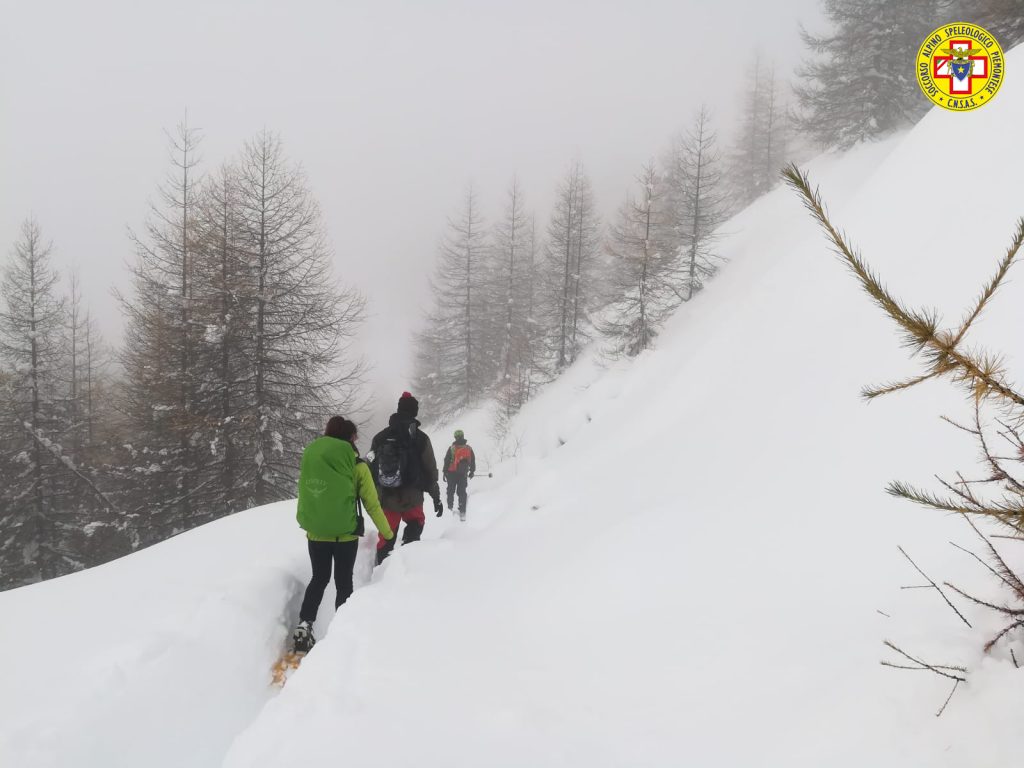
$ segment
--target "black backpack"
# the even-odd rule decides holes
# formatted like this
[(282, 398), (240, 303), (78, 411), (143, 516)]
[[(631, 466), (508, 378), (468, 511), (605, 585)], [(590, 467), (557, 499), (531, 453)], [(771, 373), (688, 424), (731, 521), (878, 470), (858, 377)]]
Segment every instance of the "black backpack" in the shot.
[(388, 489), (411, 488), (417, 487), (419, 461), (416, 449), (417, 427), (415, 423), (410, 423), (407, 430), (396, 427), (390, 427), (375, 452), (373, 463), (374, 475), (380, 487)]

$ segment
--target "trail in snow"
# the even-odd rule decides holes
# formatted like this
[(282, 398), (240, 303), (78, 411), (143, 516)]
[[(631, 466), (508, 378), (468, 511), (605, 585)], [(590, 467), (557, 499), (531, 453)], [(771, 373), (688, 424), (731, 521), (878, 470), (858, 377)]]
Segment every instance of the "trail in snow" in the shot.
[[(28, 768), (47, 766), (218, 766), (233, 739), (279, 691), (270, 686), (270, 670), (295, 623), (309, 571), (305, 540), (295, 521), (294, 500), (243, 512), (98, 568), (0, 595), (0, 654), (7, 662), (0, 691), (0, 765)], [(370, 524), (370, 534), (361, 543), (354, 576), (357, 596), (373, 578), (376, 535)], [(315, 628), (318, 638), (327, 634), (333, 617), (333, 582), (327, 588)], [(431, 519), (426, 538), (439, 536), (449, 522)]]

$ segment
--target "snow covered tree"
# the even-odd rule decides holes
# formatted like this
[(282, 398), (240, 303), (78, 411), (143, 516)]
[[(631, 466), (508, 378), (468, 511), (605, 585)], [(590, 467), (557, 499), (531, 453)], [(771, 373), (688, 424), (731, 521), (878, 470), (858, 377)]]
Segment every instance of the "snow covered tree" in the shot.
[(127, 316), (123, 360), (126, 373), (126, 409), (137, 437), (120, 464), (149, 502), (158, 501), (143, 544), (245, 507), (292, 497), (302, 448), (335, 412), (359, 414), (363, 364), (349, 349), (364, 314), (365, 301), (357, 292), (338, 286), (331, 272), (331, 255), (319, 210), (300, 169), (286, 159), (279, 138), (265, 131), (246, 144), (237, 163), (200, 185), (195, 172), (196, 133), (182, 126), (172, 144), (173, 172), (147, 225), (147, 239), (135, 238), (139, 257), (133, 272), (134, 296), (121, 300)]
[(887, 0), (824, 0), (824, 10), (832, 29), (818, 36), (803, 29), (802, 37), (810, 56), (798, 70), (799, 82), (794, 89), (798, 101), (797, 126), (822, 146), (848, 147), (860, 141), (882, 135), (915, 122), (931, 107), (919, 89), (912, 61), (927, 33), (941, 24), (955, 20), (955, 10), (945, 0), (904, 0), (894, 3)]
[(773, 66), (764, 64), (758, 55), (754, 61), (743, 103), (740, 121), (740, 131), (731, 154), (729, 178), (733, 198), (738, 207), (745, 207), (772, 188), (785, 161), (786, 149), (786, 113)]
[(765, 115), (764, 144), (763, 160), (764, 164), (764, 173), (769, 180), (766, 186), (770, 189), (776, 183), (782, 169), (789, 162), (790, 138), (790, 111), (776, 78), (775, 68), (773, 64), (767, 71)]
[(182, 123), (169, 139), (170, 172), (158, 191), (158, 202), (151, 204), (143, 235), (131, 234), (137, 257), (131, 271), (133, 290), (129, 296), (119, 295), (126, 322), (121, 358), (126, 378), (124, 410), (130, 420), (138, 449), (147, 455), (144, 472), (138, 473), (140, 497), (156, 507), (147, 520), (157, 541), (194, 525), (193, 514), (204, 500), (192, 497), (210, 478), (197, 446), (203, 444), (202, 424), (196, 422), (196, 400), (201, 378), (196, 356), (198, 342), (195, 318), (195, 228), (200, 180), (197, 173), (199, 133)]
[[(34, 538), (30, 519), (23, 508), (14, 506), (9, 497), (13, 496), (9, 487), (0, 491), (0, 577), (0, 591), (29, 583), (38, 578), (38, 572), (30, 556)], [(5, 486), (9, 486), (11, 480), (19, 477), (18, 455), (11, 450), (13, 446), (11, 439), (16, 426), (8, 405), (15, 401), (13, 389), (14, 374), (5, 368), (6, 362), (0, 356), (0, 477), (5, 478)]]
[(112, 378), (109, 370), (112, 357), (112, 351), (100, 332), (88, 308), (85, 313), (85, 322), (81, 331), (81, 365), (79, 370), (80, 408), (83, 436), (86, 448), (91, 448), (101, 439), (106, 437), (114, 428), (114, 410), (109, 403), (109, 395), (112, 389)]
[(0, 461), (10, 469), (0, 490), (0, 568), (5, 586), (14, 586), (53, 577), (69, 570), (58, 545), (60, 534), (55, 517), (57, 485), (61, 470), (47, 446), (62, 428), (63, 416), (60, 408), (62, 365), (61, 334), (65, 308), (56, 293), (59, 277), (51, 264), (52, 245), (45, 241), (35, 218), (24, 222), (0, 284), (3, 305), (0, 311), (0, 356), (6, 367), (0, 407)]
[(60, 423), (46, 439), (39, 439), (39, 447), (47, 453), (56, 470), (51, 486), (53, 505), (51, 514), (52, 548), (59, 556), (60, 567), (55, 575), (91, 566), (128, 553), (131, 548), (127, 532), (129, 520), (121, 515), (112, 498), (113, 483), (101, 466), (110, 453), (104, 441), (116, 431), (116, 416), (102, 395), (106, 382), (107, 351), (82, 297), (77, 272), (71, 272), (68, 294), (65, 300), (60, 339), (60, 357), (55, 405), (60, 415)]
[(667, 236), (671, 227), (667, 211), (665, 186), (661, 183), (652, 160), (643, 167), (637, 180), (640, 186), (640, 196), (628, 198), (621, 208), (615, 222), (610, 228), (606, 246), (611, 257), (611, 287), (615, 298), (607, 309), (600, 329), (609, 341), (609, 352), (615, 356), (625, 355), (634, 356), (650, 348), (663, 322), (680, 301), (683, 278), (677, 250), (672, 247)]
[(338, 412), (357, 418), (363, 407), (364, 362), (352, 353), (351, 345), (365, 316), (365, 300), (356, 290), (338, 285), (332, 273), (332, 257), (320, 212), (300, 168), (286, 159), (280, 138), (264, 130), (246, 144), (237, 165), (239, 178), (232, 194), (237, 195), (240, 251), (247, 275), (247, 288), (239, 297), (249, 320), (243, 336), (249, 342), (245, 352), (248, 358), (244, 390), (238, 395), (236, 408), (253, 454), (248, 457), (255, 470), (246, 485), (247, 504), (263, 504), (294, 496), (301, 451), (309, 440), (321, 433), (327, 418)]
[(105, 349), (96, 325), (82, 299), (79, 273), (72, 270), (69, 279), (69, 292), (65, 303), (66, 307), (64, 337), (66, 402), (64, 408), (67, 418), (65, 437), (65, 453), (75, 462), (83, 461), (97, 433), (97, 412), (99, 404), (95, 396), (106, 360)]
[(526, 213), (523, 193), (517, 178), (513, 177), (508, 192), (508, 200), (503, 218), (496, 224), (494, 232), (494, 253), (499, 265), (499, 286), (504, 324), (502, 346), (502, 357), (503, 377), (507, 379), (516, 359), (516, 338), (521, 335), (525, 320), (524, 313), (525, 305), (522, 300), (521, 289), (523, 282), (520, 278), (525, 266)]
[(970, 2), (958, 2), (959, 10), (955, 15), (966, 21), (975, 23), (983, 27), (993, 34), (1005, 51), (1024, 41), (1024, 0), (978, 0)]
[(459, 216), (448, 220), (448, 231), (441, 241), (435, 272), (431, 282), (434, 300), (423, 330), (417, 337), (417, 389), (424, 393), (425, 412), (441, 418), (459, 413), (472, 406), (490, 392), (501, 369), (501, 341), (494, 334), (494, 320), (505, 318), (504, 305), (496, 311), (493, 305), (494, 273), (491, 267), (491, 249), (475, 188), (469, 186)]
[(544, 330), (539, 318), (541, 311), (541, 283), (540, 262), (544, 247), (537, 233), (536, 218), (532, 214), (528, 220), (527, 255), (522, 288), (526, 305), (525, 317), (527, 326), (524, 338), (521, 373), (524, 377), (521, 387), (523, 403), (532, 396), (536, 384), (544, 381)]
[(534, 285), (532, 272), (535, 246), (532, 219), (526, 212), (523, 192), (516, 177), (509, 186), (505, 214), (495, 227), (493, 250), (497, 268), (496, 305), (502, 313), (501, 363), (502, 367), (497, 395), (506, 420), (518, 411), (529, 396), (529, 381), (532, 374), (532, 343), (530, 316), (530, 304)]
[(697, 113), (692, 129), (676, 137), (669, 155), (665, 176), (667, 241), (679, 257), (684, 275), (681, 298), (688, 301), (716, 270), (713, 248), (718, 227), (727, 219), (728, 211), (716, 134), (712, 127), (709, 110), (703, 105)]
[(549, 344), (555, 372), (560, 372), (574, 362), (590, 337), (591, 313), (598, 293), (597, 270), (600, 245), (600, 224), (590, 183), (581, 163), (574, 161), (557, 189), (555, 206), (548, 226), (544, 272), (544, 287), (548, 290), (544, 300), (547, 307), (547, 321), (550, 332)]
[(192, 520), (182, 520), (176, 509), (180, 494), (177, 476), (183, 469), (177, 460), (177, 448), (171, 431), (175, 390), (173, 377), (174, 323), (169, 311), (174, 299), (143, 272), (136, 272), (136, 295), (130, 300), (120, 297), (125, 320), (124, 338), (118, 355), (125, 374), (119, 390), (118, 406), (125, 423), (125, 437), (112, 458), (113, 470), (121, 490), (120, 498), (128, 505), (128, 512), (138, 512), (138, 525), (133, 531), (136, 546), (146, 546), (169, 537), (191, 526)]
[(226, 164), (207, 179), (198, 208), (196, 251), (201, 300), (197, 306), (198, 322), (204, 330), (200, 352), (203, 396), (197, 406), (201, 412), (209, 439), (205, 449), (217, 475), (211, 486), (207, 516), (213, 517), (243, 509), (248, 501), (246, 483), (255, 470), (249, 438), (253, 431), (242, 412), (254, 337), (249, 327), (252, 305), (249, 287), (251, 275), (246, 262), (237, 190), (239, 182), (236, 169)]

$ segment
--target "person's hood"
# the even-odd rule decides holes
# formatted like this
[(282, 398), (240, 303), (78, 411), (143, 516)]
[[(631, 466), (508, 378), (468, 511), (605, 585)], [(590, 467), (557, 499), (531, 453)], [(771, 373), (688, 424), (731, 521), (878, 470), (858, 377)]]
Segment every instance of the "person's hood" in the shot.
[(467, 444), (467, 441), (465, 437), (461, 438), (459, 438), (455, 440), (454, 441), (454, 445), (463, 446)]

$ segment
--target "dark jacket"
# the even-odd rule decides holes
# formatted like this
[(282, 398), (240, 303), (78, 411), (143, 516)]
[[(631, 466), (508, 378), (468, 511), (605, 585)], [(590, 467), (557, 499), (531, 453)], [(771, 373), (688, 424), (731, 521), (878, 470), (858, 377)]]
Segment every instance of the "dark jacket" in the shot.
[(399, 512), (406, 512), (423, 505), (423, 494), (427, 493), (436, 503), (440, 503), (440, 490), (438, 484), (438, 472), (435, 455), (429, 437), (423, 432), (419, 430), (420, 422), (414, 418), (397, 413), (390, 416), (389, 427), (375, 435), (371, 444), (371, 451), (375, 456), (381, 444), (393, 427), (399, 430), (408, 430), (410, 424), (415, 424), (415, 451), (420, 458), (417, 487), (392, 489), (388, 488), (378, 488), (381, 505), (386, 511)]
[[(443, 471), (445, 478), (454, 477), (465, 477), (476, 473), (476, 464), (475, 453), (464, 438), (454, 442), (447, 450), (443, 465)], [(459, 461), (453, 472), (453, 464), (456, 458), (456, 451), (459, 455)]]

